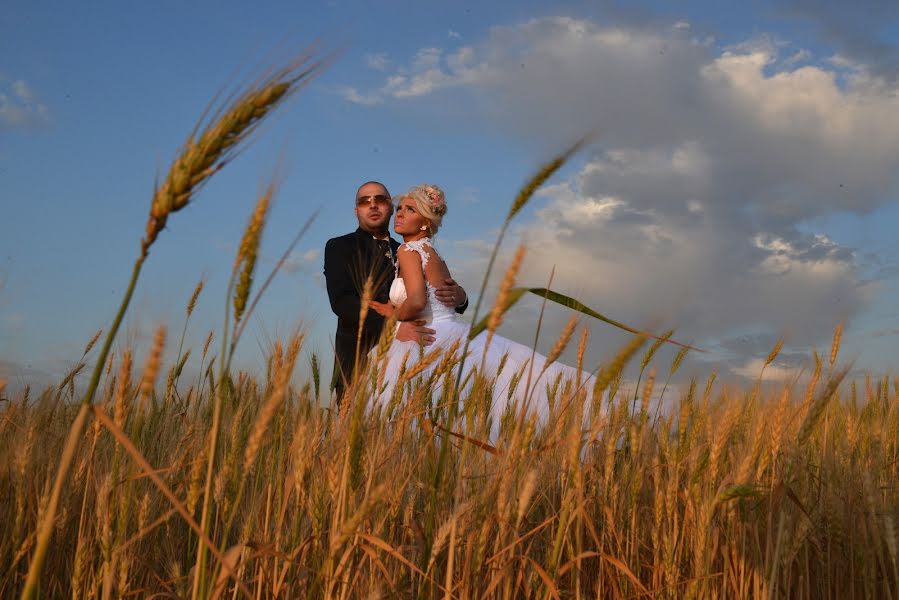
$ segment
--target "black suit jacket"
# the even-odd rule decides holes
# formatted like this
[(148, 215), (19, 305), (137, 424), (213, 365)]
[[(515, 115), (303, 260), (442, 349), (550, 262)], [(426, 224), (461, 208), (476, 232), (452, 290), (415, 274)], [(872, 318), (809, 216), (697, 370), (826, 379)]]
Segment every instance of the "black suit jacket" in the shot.
[[(346, 382), (351, 378), (355, 360), (362, 292), (367, 277), (371, 275), (374, 286), (373, 300), (387, 303), (390, 286), (394, 278), (394, 265), (371, 234), (359, 228), (355, 232), (328, 240), (325, 248), (324, 272), (331, 309), (338, 316), (337, 331), (335, 337), (335, 358), (333, 386), (337, 388), (339, 400)], [(384, 317), (370, 309), (362, 326), (362, 337), (359, 349), (360, 362), (377, 340), (383, 327)], [(387, 238), (394, 257), (400, 244), (392, 238)]]
[[(375, 286), (373, 299), (385, 303), (389, 301), (389, 290), (395, 275), (395, 267), (372, 235), (359, 228), (355, 232), (328, 240), (325, 247), (324, 272), (331, 309), (339, 317), (335, 339), (335, 360), (333, 385), (337, 390), (339, 400), (346, 383), (351, 378), (355, 360), (362, 290), (367, 277), (371, 274)], [(384, 324), (384, 317), (370, 309), (362, 326), (362, 337), (359, 349), (360, 364), (377, 341)], [(392, 238), (388, 238), (394, 259), (400, 244)], [(468, 306), (467, 301), (455, 310), (461, 314)]]

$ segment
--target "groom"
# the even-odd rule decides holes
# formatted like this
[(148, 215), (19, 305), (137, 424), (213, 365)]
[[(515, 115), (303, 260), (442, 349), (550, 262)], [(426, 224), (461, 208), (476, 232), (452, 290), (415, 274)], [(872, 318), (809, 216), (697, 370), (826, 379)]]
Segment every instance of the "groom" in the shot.
[[(359, 226), (357, 230), (349, 234), (327, 240), (324, 258), (324, 272), (331, 309), (339, 317), (335, 339), (335, 359), (332, 383), (339, 404), (348, 383), (352, 380), (355, 363), (362, 291), (365, 282), (370, 273), (374, 285), (371, 300), (388, 303), (389, 290), (395, 274), (396, 253), (400, 244), (389, 236), (388, 231), (393, 210), (390, 194), (382, 182), (368, 181), (358, 188), (355, 198), (355, 213)], [(358, 352), (360, 365), (379, 337), (384, 324), (384, 317), (369, 309), (362, 327), (362, 334)], [(427, 328), (424, 321), (405, 321), (400, 323), (396, 336), (399, 341), (415, 341), (427, 345), (434, 341), (434, 330)], [(469, 306), (465, 292), (453, 279), (445, 279), (445, 285), (436, 290), (437, 299), (461, 313)]]

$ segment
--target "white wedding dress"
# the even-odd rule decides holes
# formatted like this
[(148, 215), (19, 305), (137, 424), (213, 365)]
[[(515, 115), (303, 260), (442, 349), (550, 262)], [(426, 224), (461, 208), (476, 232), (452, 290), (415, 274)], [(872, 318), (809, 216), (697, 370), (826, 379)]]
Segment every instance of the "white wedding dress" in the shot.
[[(551, 397), (560, 397), (567, 381), (574, 387), (578, 374), (576, 369), (557, 362), (551, 363), (545, 370), (546, 356), (533, 352), (532, 348), (497, 335), (492, 337), (484, 359), (487, 334), (486, 330), (473, 339), (469, 345), (463, 378), (484, 362), (485, 372), (494, 377), (492, 414), (494, 435), (497, 430), (502, 416), (510, 405), (517, 407), (524, 406), (526, 387), (530, 371), (530, 389), (527, 407), (528, 413), (537, 415), (538, 422), (545, 423), (550, 410)], [(435, 341), (422, 349), (417, 342), (402, 342), (395, 339), (378, 365), (381, 388), (373, 398), (373, 403), (385, 405), (390, 399), (404, 363), (407, 371), (418, 363), (422, 354), (427, 355), (438, 349), (447, 350), (459, 339), (457, 354), (460, 354), (471, 327), (460, 318), (455, 311), (438, 300), (435, 287), (430, 284), (425, 276), (427, 291), (427, 303), (415, 320), (425, 320), (428, 327), (435, 331)], [(433, 248), (428, 237), (402, 244), (397, 252), (415, 252), (420, 255), (423, 273)], [(396, 276), (389, 291), (390, 303), (397, 307), (407, 299), (404, 280)], [(581, 372), (580, 383), (589, 395), (592, 391), (594, 379), (589, 373)], [(442, 354), (421, 375), (426, 379), (441, 362)], [(443, 381), (434, 381), (435, 399)], [(377, 346), (371, 351), (370, 360), (377, 361)], [(471, 377), (465, 386), (471, 387)], [(556, 387), (555, 393), (546, 393)]]

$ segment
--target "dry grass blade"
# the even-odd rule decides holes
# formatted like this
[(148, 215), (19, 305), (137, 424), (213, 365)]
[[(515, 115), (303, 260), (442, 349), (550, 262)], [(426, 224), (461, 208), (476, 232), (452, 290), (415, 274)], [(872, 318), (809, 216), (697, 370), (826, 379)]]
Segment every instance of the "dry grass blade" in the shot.
[(448, 593), (446, 589), (440, 584), (421, 570), (405, 557), (402, 553), (379, 537), (370, 534), (362, 533), (355, 534), (369, 544), (386, 552), (391, 556), (395, 558), (412, 571), (439, 588), (443, 593)]
[(91, 408), (95, 416), (107, 429), (138, 465), (143, 470), (190, 527), (203, 543), (222, 565), (224, 569), (228, 574), (238, 585), (242, 593), (248, 598), (253, 598), (252, 594), (246, 586), (229, 567), (224, 556), (213, 543), (188, 511), (185, 506), (159, 476), (154, 469), (133, 443), (99, 406), (90, 407), (84, 405), (84, 409)]
[(227, 564), (227, 568), (223, 568), (219, 574), (213, 586), (210, 600), (218, 600), (224, 593), (228, 579), (229, 573), (236, 572), (245, 545), (239, 544), (228, 549), (224, 554), (223, 566)]
[(526, 555), (523, 555), (519, 557), (531, 565), (531, 566), (538, 575), (546, 588), (547, 594), (554, 598), (559, 599), (561, 598), (559, 591), (552, 577), (548, 574), (544, 568), (531, 557)]
[[(53, 533), (54, 519), (48, 517), (55, 517), (66, 478), (58, 474), (53, 481), (53, 485), (45, 511), (44, 519), (40, 520), (37, 528), (35, 542), (35, 552), (32, 558), (26, 583), (22, 593), (23, 600), (35, 597), (41, 568), (50, 537)], [(66, 438), (60, 461), (61, 465), (70, 465), (78, 447), (78, 443), (91, 407), (86, 403), (82, 403)]]
[(488, 452), (492, 455), (500, 455), (501, 453), (497, 448), (487, 443), (464, 434), (455, 432), (449, 429), (444, 427), (435, 421), (429, 419), (427, 422), (433, 427), (451, 436), (469, 443)]
[(579, 567), (581, 562), (586, 558), (602, 557), (601, 553), (593, 551), (585, 551), (576, 556), (571, 559), (560, 568), (557, 575), (560, 577), (573, 567)]
[(637, 588), (641, 594), (650, 595), (649, 591), (635, 575), (629, 567), (622, 561), (614, 557), (607, 554), (602, 554), (602, 559), (610, 563), (630, 580)]

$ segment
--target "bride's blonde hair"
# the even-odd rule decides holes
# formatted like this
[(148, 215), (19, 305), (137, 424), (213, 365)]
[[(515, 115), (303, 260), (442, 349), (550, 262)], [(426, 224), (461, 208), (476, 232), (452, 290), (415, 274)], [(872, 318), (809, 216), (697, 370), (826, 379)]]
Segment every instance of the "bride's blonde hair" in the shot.
[(435, 236), (440, 227), (443, 217), (447, 211), (445, 196), (444, 192), (436, 185), (423, 184), (415, 186), (399, 197), (395, 198), (397, 204), (404, 198), (412, 199), (415, 203), (419, 213), (424, 217), (430, 221), (429, 236)]

